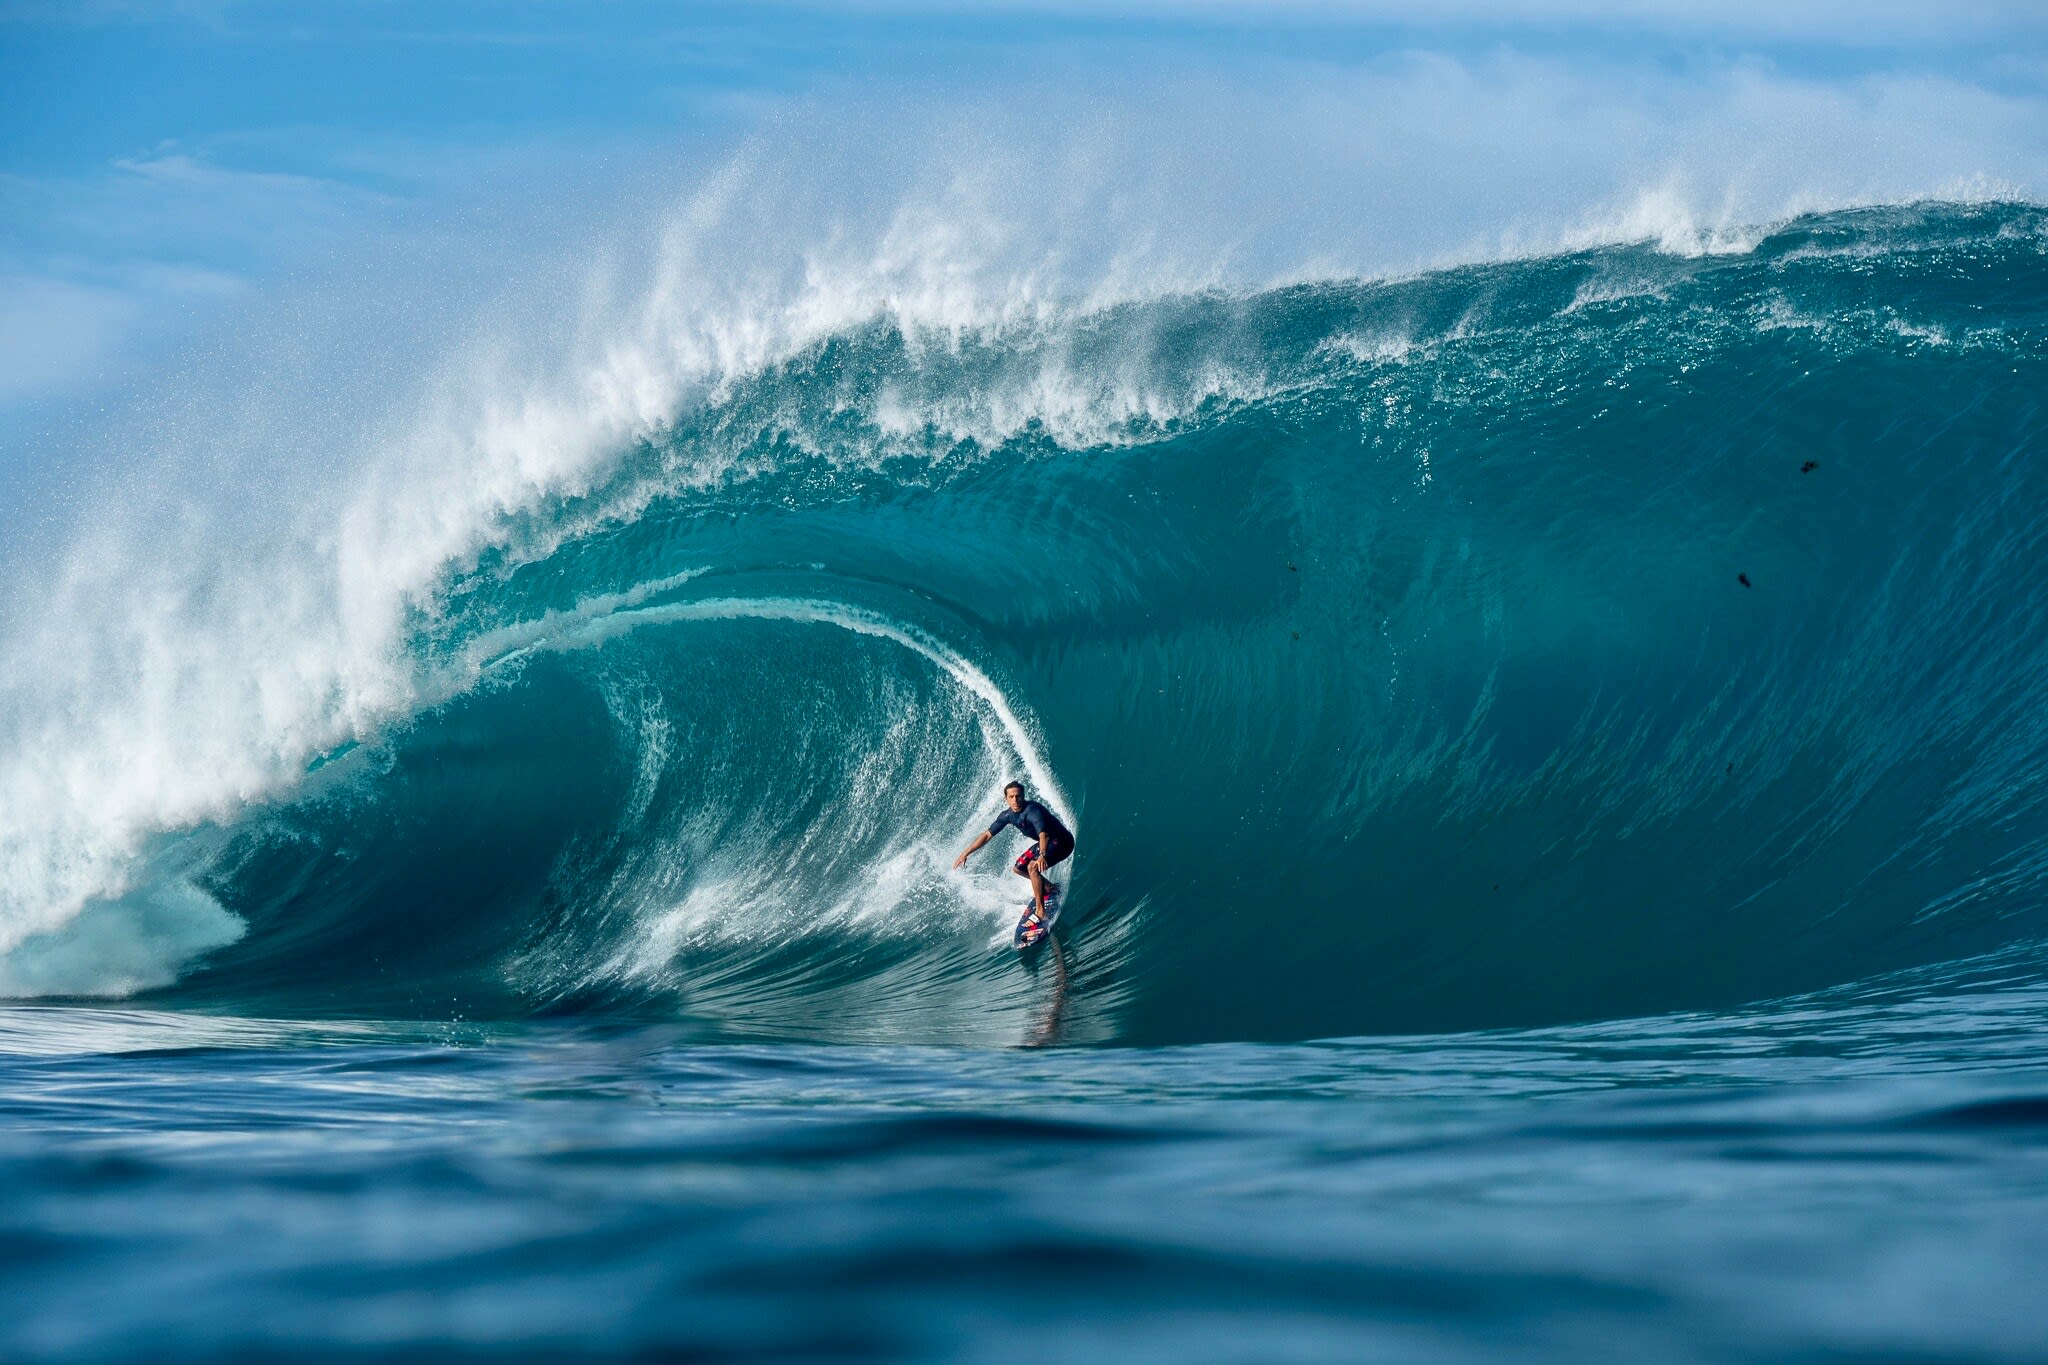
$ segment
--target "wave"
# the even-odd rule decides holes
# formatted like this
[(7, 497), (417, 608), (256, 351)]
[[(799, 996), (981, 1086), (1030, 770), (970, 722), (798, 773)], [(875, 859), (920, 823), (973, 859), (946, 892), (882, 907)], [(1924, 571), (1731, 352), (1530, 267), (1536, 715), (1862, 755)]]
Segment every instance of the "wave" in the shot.
[[(2040, 577), (2047, 218), (2031, 205), (1925, 205), (1809, 216), (1699, 254), (1615, 245), (1383, 280), (1137, 295), (931, 324), (889, 307), (833, 312), (634, 388), (570, 386), (603, 420), (545, 406), (496, 409), (491, 420), (548, 461), (406, 459), (283, 520), (214, 537), (215, 557), (138, 575), (135, 525), (108, 528), (122, 553), (76, 555), (68, 579), (11, 604), (0, 849), (0, 989), (13, 996), (118, 993), (265, 1013), (472, 1017), (551, 1010), (658, 1011), (722, 1032), (898, 1039), (998, 1039), (1057, 999), (1063, 1036), (1151, 1041), (1475, 1029), (1725, 1006), (1968, 957), (2043, 936), (2048, 734), (2031, 691), (2048, 666)], [(1066, 955), (1025, 970), (996, 942), (1022, 895), (993, 848), (970, 876), (949, 867), (1013, 775), (1053, 801), (1080, 833)]]

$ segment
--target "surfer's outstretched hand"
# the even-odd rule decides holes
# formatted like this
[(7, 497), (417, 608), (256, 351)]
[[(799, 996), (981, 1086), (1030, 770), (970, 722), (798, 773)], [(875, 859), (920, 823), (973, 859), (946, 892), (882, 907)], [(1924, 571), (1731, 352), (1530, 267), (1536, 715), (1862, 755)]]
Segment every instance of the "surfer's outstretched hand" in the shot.
[(956, 858), (953, 865), (956, 870), (962, 867), (969, 856), (988, 843), (993, 836), (986, 832), (979, 834)]

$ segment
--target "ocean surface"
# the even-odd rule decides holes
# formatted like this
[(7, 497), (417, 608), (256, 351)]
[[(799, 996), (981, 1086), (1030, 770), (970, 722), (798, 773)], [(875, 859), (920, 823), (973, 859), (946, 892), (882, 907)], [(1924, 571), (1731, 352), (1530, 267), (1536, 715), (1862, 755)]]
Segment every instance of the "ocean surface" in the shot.
[[(333, 482), (132, 502), (54, 564), (9, 564), (0, 645), (0, 1359), (651, 1354), (722, 1359), (2042, 1360), (2048, 1336), (2048, 209), (1937, 203), (1825, 213), (1708, 241), (1609, 246), (1382, 279), (1102, 296), (937, 320), (909, 305), (780, 313), (779, 332), (663, 331), (658, 376), (613, 338), (606, 365), (542, 396), (496, 391), (432, 450), (396, 437)], [(1079, 838), (1057, 949), (1021, 960), (1005, 943), (1024, 896), (1004, 842), (951, 870), (1013, 776), (1066, 817)]]

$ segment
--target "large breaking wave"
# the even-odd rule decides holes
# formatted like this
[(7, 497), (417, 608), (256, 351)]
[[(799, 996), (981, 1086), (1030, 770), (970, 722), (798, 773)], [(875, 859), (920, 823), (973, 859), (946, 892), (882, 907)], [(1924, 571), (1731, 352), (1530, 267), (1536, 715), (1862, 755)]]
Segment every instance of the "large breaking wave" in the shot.
[[(220, 558), (133, 580), (134, 554), (76, 555), (64, 580), (9, 608), (0, 987), (14, 995), (131, 992), (276, 1012), (473, 1016), (564, 1009), (658, 1011), (731, 1032), (862, 1038), (991, 1038), (1057, 994), (1076, 1035), (1151, 1040), (1308, 1036), (1539, 1023), (1731, 1004), (1969, 956), (2048, 932), (2048, 740), (2043, 538), (2048, 532), (2048, 217), (2028, 205), (1927, 206), (1821, 214), (1696, 255), (1624, 245), (1387, 280), (1139, 294), (951, 319), (896, 299), (817, 310), (764, 334), (667, 336), (670, 371), (613, 365), (560, 401), (487, 410), (478, 447), (514, 430), (549, 461), (435, 459), (430, 477), (381, 476), (257, 529), (215, 529)], [(994, 944), (1021, 897), (996, 848), (971, 877), (948, 866), (1015, 774), (1067, 811), (1080, 833), (1068, 957), (1033, 973)]]

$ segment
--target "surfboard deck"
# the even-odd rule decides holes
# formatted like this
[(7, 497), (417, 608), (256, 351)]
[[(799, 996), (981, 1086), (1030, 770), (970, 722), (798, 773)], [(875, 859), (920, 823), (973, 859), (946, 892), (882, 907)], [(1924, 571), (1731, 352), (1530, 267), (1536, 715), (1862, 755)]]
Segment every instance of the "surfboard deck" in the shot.
[(1062, 888), (1048, 887), (1044, 921), (1035, 920), (1032, 915), (1033, 903), (1027, 898), (1025, 909), (1013, 933), (1013, 946), (1020, 952), (1033, 948), (1044, 942), (1059, 918), (1063, 897)]

